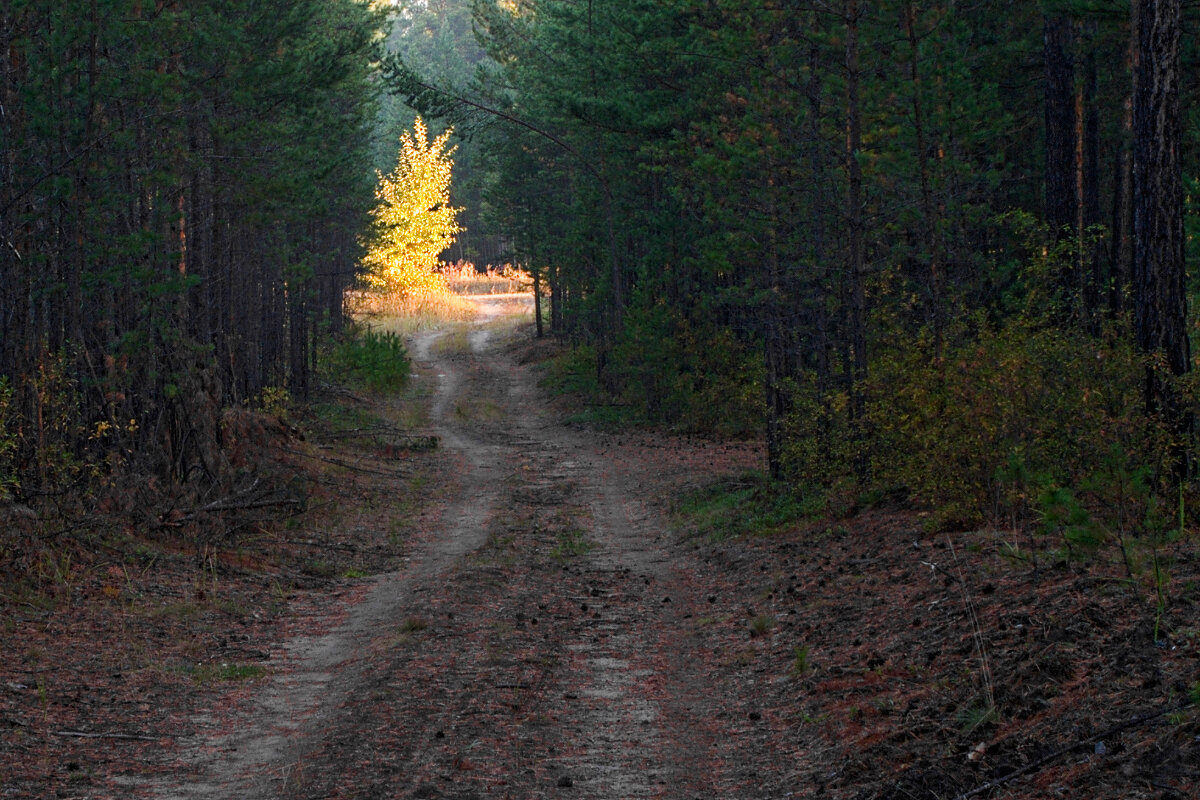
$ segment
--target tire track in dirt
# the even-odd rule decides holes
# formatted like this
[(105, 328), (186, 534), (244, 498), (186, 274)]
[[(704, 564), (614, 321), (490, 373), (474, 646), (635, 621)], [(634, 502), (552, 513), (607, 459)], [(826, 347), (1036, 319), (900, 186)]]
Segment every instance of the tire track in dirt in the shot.
[[(279, 673), (259, 694), (250, 717), (235, 730), (210, 741), (186, 742), (184, 761), (191, 764), (199, 776), (188, 784), (160, 787), (155, 795), (163, 800), (216, 800), (290, 797), (305, 783), (304, 766), (311, 752), (320, 749), (323, 732), (343, 710), (346, 699), (361, 679), (361, 654), (370, 651), (372, 640), (402, 617), (410, 596), (429, 591), (462, 557), (481, 546), (486, 538), (486, 520), (496, 500), (493, 475), (498, 459), (496, 447), (472, 441), (444, 423), (463, 379), (451, 362), (441, 360), (435, 365), (439, 384), (430, 406), (434, 432), (448, 449), (464, 457), (469, 466), (467, 482), (485, 489), (464, 493), (452, 512), (445, 517), (440, 535), (427, 537), (415, 548), (407, 570), (375, 577), (362, 601), (350, 607), (343, 623), (320, 637), (298, 637), (286, 643), (283, 655), (274, 657), (271, 668)], [(429, 361), (431, 348), (441, 332), (423, 334), (414, 344), (417, 361)]]
[(583, 743), (581, 754), (570, 767), (579, 798), (708, 797), (746, 796), (715, 792), (723, 781), (722, 738), (705, 730), (719, 714), (719, 698), (698, 665), (686, 662), (680, 640), (690, 633), (700, 598), (694, 596), (698, 583), (689, 566), (670, 551), (672, 544), (657, 511), (649, 507), (634, 475), (623, 475), (603, 453), (597, 453), (583, 490), (594, 517), (593, 535), (599, 546), (581, 569), (598, 597), (606, 600), (594, 614), (592, 628), (571, 645), (577, 666), (563, 677), (578, 682), (580, 697), (590, 700), (573, 732)]
[[(626, 470), (605, 452), (595, 436), (540, 422), (526, 415), (521, 447), (541, 456), (533, 479), (527, 478), (527, 491), (558, 493), (587, 511), (589, 535), (597, 546), (572, 565), (576, 592), (593, 601), (579, 604), (584, 616), (559, 626), (554, 633), (565, 653), (564, 663), (543, 685), (543, 703), (547, 715), (559, 709), (557, 698), (570, 705), (556, 734), (564, 758), (558, 759), (559, 789), (571, 789), (571, 797), (600, 798), (680, 797), (746, 796), (755, 795), (712, 794), (724, 782), (724, 751), (730, 750), (728, 732), (714, 730), (715, 719), (732, 717), (699, 665), (687, 663), (680, 639), (688, 637), (704, 600), (695, 591), (700, 584), (691, 565), (680, 560), (662, 519), (650, 505), (638, 471), (645, 463)], [(530, 376), (508, 365), (507, 382), (511, 408), (536, 409), (540, 404)], [(545, 786), (525, 786), (526, 796), (544, 796)]]

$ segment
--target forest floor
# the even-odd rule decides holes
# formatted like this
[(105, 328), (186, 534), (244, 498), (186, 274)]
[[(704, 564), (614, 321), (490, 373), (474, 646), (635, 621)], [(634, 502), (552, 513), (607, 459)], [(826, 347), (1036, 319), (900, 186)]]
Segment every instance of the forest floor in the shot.
[(1131, 580), (1114, 566), (1032, 557), (1026, 535), (989, 530), (933, 535), (912, 510), (881, 507), (754, 537), (699, 534), (680, 499), (743, 489), (765, 458), (760, 445), (643, 431), (614, 433), (568, 424), (572, 400), (547, 398), (538, 387), (540, 365), (555, 349), (504, 317), (485, 312), (474, 326), (420, 333), (409, 343), (417, 373), (402, 396), (378, 399), (334, 391), (291, 428), (266, 423), (245, 434), (259, 458), (306, 476), (311, 500), (303, 516), (216, 542), (183, 539), (171, 531), (103, 527), (32, 539), (27, 518), (5, 522), (0, 580), (4, 646), (0, 650), (0, 798), (676, 798), (1188, 798), (1200, 796), (1200, 718), (1191, 700), (1200, 671), (1200, 570), (1194, 538), (1166, 545), (1173, 565), (1155, 641), (1156, 598), (1143, 564)]

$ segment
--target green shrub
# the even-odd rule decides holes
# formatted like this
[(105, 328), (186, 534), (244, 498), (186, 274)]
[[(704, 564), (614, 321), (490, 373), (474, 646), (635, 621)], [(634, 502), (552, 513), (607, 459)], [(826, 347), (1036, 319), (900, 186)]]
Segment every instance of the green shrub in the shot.
[(19, 437), (12, 407), (12, 388), (7, 376), (0, 376), (0, 502), (10, 499), (12, 494), (18, 487), (16, 461), (19, 443)]
[(841, 390), (821, 391), (815, 375), (806, 372), (788, 386), (792, 411), (783, 422), (785, 444), (782, 455), (787, 475), (795, 485), (828, 492), (835, 486), (843, 483), (852, 473), (856, 443), (849, 424), (848, 408), (849, 400), (847, 393)]
[(376, 392), (394, 391), (402, 387), (410, 373), (410, 363), (401, 338), (395, 333), (388, 331), (380, 332), (367, 327), (353, 333), (333, 349), (329, 360), (335, 376)]
[[(1164, 423), (1145, 415), (1142, 392), (1146, 363), (1119, 325), (1096, 336), (1076, 326), (1047, 322), (1042, 315), (1022, 315), (1001, 325), (979, 318), (962, 320), (944, 330), (939, 352), (927, 332), (897, 332), (876, 342), (869, 377), (863, 386), (868, 416), (857, 439), (849, 423), (847, 391), (839, 388), (821, 393), (813, 376), (804, 376), (792, 386), (793, 412), (786, 421), (785, 464), (793, 484), (831, 491), (855, 472), (855, 463), (866, 464), (864, 489), (902, 494), (917, 506), (933, 510), (933, 528), (971, 527), (989, 518), (1017, 523), (1043, 520), (1052, 493), (1069, 487), (1085, 509), (1120, 508), (1124, 519), (1100, 520), (1104, 526), (1127, 528), (1148, 493), (1131, 476), (1158, 493), (1173, 491), (1172, 440)], [(1083, 550), (1094, 544), (1095, 531), (1067, 523), (1057, 531)], [(1178, 391), (1190, 396), (1190, 387), (1182, 381)]]
[(973, 336), (963, 336), (936, 358), (920, 342), (902, 341), (878, 357), (869, 384), (872, 472), (875, 480), (905, 487), (916, 501), (939, 510), (947, 525), (977, 524), (987, 514), (1020, 511), (1039, 501), (1038, 490), (1029, 480), (1014, 479), (1014, 464), (1021, 475), (1036, 476), (1036, 486), (1079, 486), (1106, 458), (1115, 443), (1140, 462), (1159, 458), (1153, 432), (1141, 412), (1140, 378), (1144, 365), (1134, 350), (1122, 337), (1100, 337), (1019, 320), (999, 329), (979, 323)]

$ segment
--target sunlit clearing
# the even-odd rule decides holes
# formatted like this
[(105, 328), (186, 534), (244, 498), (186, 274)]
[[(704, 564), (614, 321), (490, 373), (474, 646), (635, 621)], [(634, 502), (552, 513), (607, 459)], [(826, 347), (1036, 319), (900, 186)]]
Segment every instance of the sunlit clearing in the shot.
[(532, 290), (532, 278), (530, 274), (519, 267), (509, 264), (498, 267), (488, 266), (485, 271), (480, 271), (473, 263), (461, 261), (454, 264), (443, 266), (440, 270), (445, 277), (450, 291), (460, 295), (530, 294)]

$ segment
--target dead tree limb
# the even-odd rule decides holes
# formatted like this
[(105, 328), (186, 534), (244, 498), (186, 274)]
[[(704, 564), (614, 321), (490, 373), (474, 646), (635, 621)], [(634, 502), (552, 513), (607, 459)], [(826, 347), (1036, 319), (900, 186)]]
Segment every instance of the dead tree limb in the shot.
[(54, 732), (57, 736), (80, 738), (99, 738), (146, 741), (159, 741), (160, 737), (154, 737), (142, 735), (110, 732), (97, 733), (77, 731), (64, 730)]

